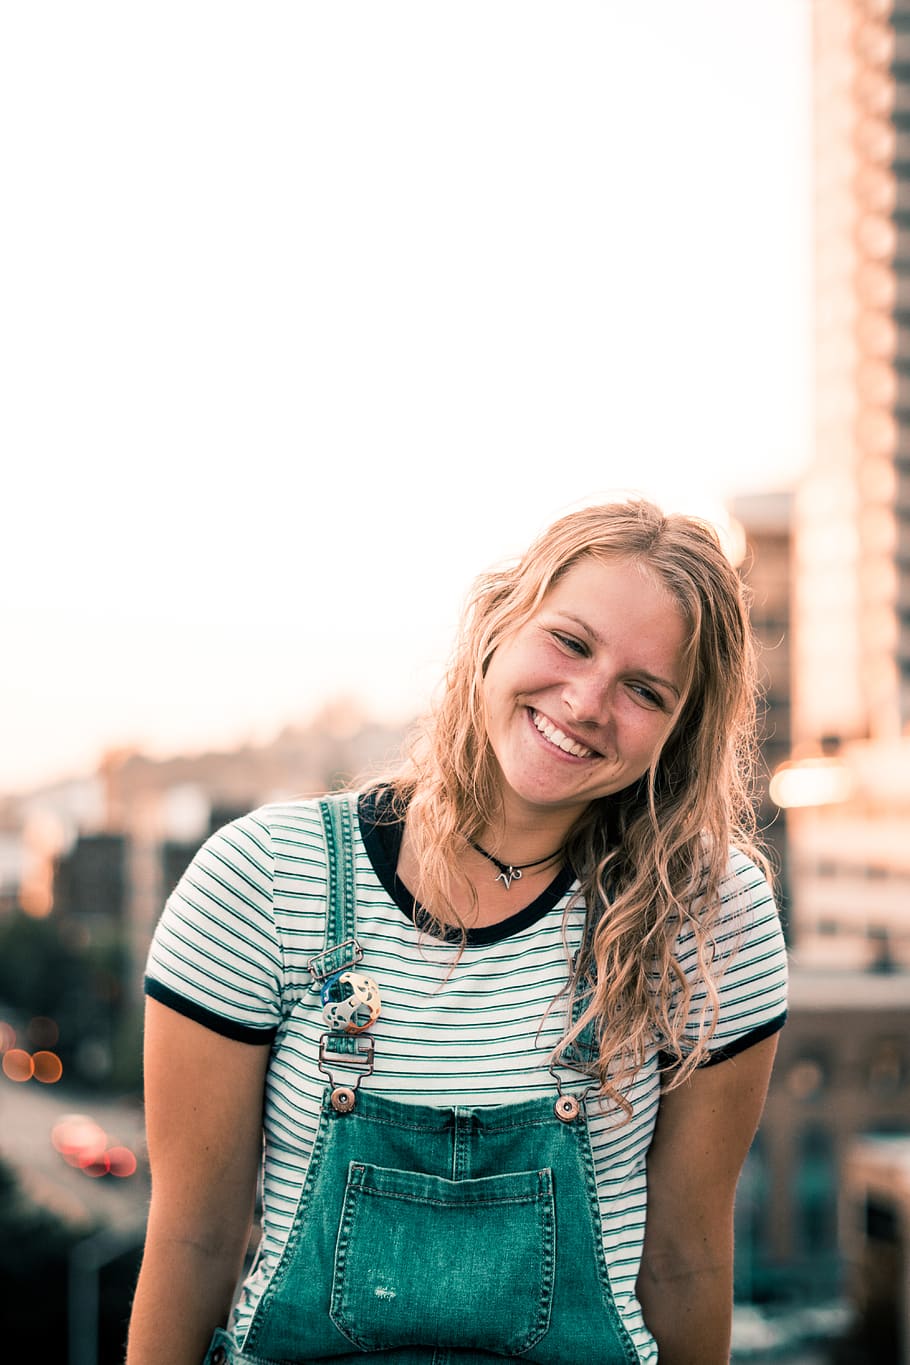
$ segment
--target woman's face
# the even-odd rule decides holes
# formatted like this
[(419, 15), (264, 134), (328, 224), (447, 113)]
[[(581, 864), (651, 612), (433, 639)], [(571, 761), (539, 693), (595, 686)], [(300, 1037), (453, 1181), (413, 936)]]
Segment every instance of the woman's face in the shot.
[(584, 558), (572, 566), (549, 592), (532, 618), (498, 645), (487, 667), (483, 688), (488, 738), (498, 765), (507, 828), (544, 817), (567, 830), (590, 801), (620, 791), (643, 775), (673, 725), (683, 686), (683, 650), (688, 632), (680, 609), (657, 578), (630, 560)]

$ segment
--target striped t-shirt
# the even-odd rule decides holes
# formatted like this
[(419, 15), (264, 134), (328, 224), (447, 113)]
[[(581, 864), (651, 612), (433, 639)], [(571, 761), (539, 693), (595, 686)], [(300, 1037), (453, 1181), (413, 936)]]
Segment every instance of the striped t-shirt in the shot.
[[(241, 1349), (253, 1315), (288, 1238), (310, 1158), (327, 1077), (317, 1069), (319, 1039), (325, 1029), (318, 992), (312, 992), (307, 962), (324, 948), (327, 887), (326, 860), (318, 802), (268, 805), (222, 828), (203, 845), (168, 901), (150, 947), (146, 985), (149, 995), (230, 1038), (272, 1045), (265, 1100), (261, 1237), (258, 1256), (235, 1302), (230, 1330)], [(580, 945), (583, 918), (571, 872), (564, 870), (536, 901), (503, 923), (472, 931), (453, 969), (456, 947), (414, 926), (414, 902), (394, 874), (400, 829), (374, 819), (376, 795), (361, 796), (355, 832), (357, 935), (365, 956), (361, 967), (380, 984), (381, 1015), (372, 1029), (376, 1068), (359, 1085), (396, 1100), (451, 1106), (491, 1105), (556, 1095), (549, 1057), (565, 1031), (568, 958)], [(634, 1117), (591, 1095), (586, 1103), (606, 1259), (616, 1306), (644, 1362), (656, 1361), (657, 1351), (634, 1295), (646, 1218), (645, 1160), (659, 1104), (658, 1039), (627, 1092)], [(717, 1061), (778, 1030), (785, 1018), (786, 955), (776, 909), (766, 880), (748, 859), (734, 851), (722, 890), (725, 918), (715, 935), (720, 955), (735, 953), (719, 980), (720, 1004), (710, 1050)], [(695, 942), (683, 935), (676, 955), (685, 972), (696, 973)], [(693, 1021), (701, 1003), (695, 991)]]

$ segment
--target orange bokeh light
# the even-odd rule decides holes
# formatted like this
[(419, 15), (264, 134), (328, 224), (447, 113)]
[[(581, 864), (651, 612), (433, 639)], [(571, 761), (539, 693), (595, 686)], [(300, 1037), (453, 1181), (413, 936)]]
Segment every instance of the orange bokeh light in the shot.
[(18, 1082), (24, 1082), (30, 1080), (34, 1072), (34, 1064), (31, 1055), (22, 1049), (10, 1048), (4, 1054), (2, 1064), (3, 1073), (11, 1080)]
[(37, 1081), (46, 1084), (54, 1084), (61, 1079), (63, 1072), (63, 1066), (58, 1056), (50, 1051), (38, 1051), (33, 1056), (34, 1076)]
[(0, 1020), (0, 1053), (4, 1053), (9, 1049), (15, 1047), (16, 1037), (16, 1033), (14, 1028), (6, 1021)]

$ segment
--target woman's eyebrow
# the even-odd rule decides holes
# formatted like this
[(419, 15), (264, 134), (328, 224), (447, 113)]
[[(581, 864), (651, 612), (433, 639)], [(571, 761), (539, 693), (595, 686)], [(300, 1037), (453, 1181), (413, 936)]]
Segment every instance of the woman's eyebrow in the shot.
[[(645, 680), (661, 686), (668, 690), (679, 700), (681, 694), (679, 688), (672, 681), (643, 668), (636, 668), (635, 673)], [(569, 611), (561, 610), (560, 614), (565, 618), (573, 622), (594, 641), (601, 646), (606, 647), (606, 642), (600, 634), (589, 625), (584, 619)]]

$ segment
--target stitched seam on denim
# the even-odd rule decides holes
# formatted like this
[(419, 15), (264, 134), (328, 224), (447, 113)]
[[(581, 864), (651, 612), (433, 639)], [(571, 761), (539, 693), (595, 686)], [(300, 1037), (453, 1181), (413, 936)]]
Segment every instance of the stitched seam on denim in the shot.
[(416, 1193), (412, 1194), (367, 1187), (360, 1185), (357, 1190), (366, 1197), (397, 1200), (403, 1202), (455, 1210), (483, 1206), (495, 1206), (537, 1204), (542, 1200), (539, 1192), (525, 1195), (505, 1196), (472, 1196), (444, 1199)]
[(354, 879), (350, 804), (349, 800), (324, 798), (320, 803), (328, 878), (328, 893), (323, 952), (329, 951), (348, 939), (356, 936), (356, 902), (353, 883)]
[[(452, 1121), (448, 1119), (437, 1124), (418, 1122), (410, 1123), (403, 1120), (382, 1117), (357, 1110), (356, 1117), (358, 1124), (367, 1123), (408, 1132), (431, 1133), (442, 1133), (452, 1126)], [(507, 1133), (515, 1131), (523, 1131), (531, 1127), (548, 1127), (553, 1123), (558, 1123), (551, 1110), (550, 1115), (545, 1115), (538, 1119), (508, 1123), (479, 1128), (476, 1135), (481, 1140), (490, 1133)]]
[(336, 1328), (359, 1349), (364, 1350), (370, 1349), (364, 1339), (357, 1337), (342, 1324), (348, 1322), (347, 1297), (345, 1291), (347, 1283), (345, 1272), (348, 1250), (359, 1189), (349, 1183), (345, 1192), (336, 1245), (331, 1290), (329, 1315)]
[(410, 1123), (402, 1122), (392, 1119), (386, 1119), (357, 1111), (355, 1116), (357, 1124), (370, 1123), (378, 1126), (401, 1130), (406, 1132), (425, 1133), (442, 1133), (452, 1126), (449, 1120), (433, 1126), (418, 1122)]
[[(538, 1171), (538, 1195), (522, 1200), (495, 1201), (530, 1203), (537, 1205), (539, 1215), (537, 1221), (541, 1270), (550, 1269), (550, 1275), (542, 1274), (534, 1323), (525, 1336), (517, 1341), (510, 1338), (503, 1341), (503, 1348), (510, 1354), (521, 1355), (536, 1345), (546, 1331), (552, 1307), (555, 1230), (555, 1213), (553, 1203), (552, 1180), (549, 1171)], [(368, 1339), (356, 1336), (341, 1323), (349, 1323), (350, 1312), (347, 1294), (346, 1261), (357, 1204), (362, 1197), (373, 1192), (363, 1187), (359, 1182), (364, 1170), (352, 1164), (349, 1181), (345, 1195), (336, 1249), (330, 1306), (330, 1318), (341, 1333), (361, 1350), (390, 1349), (374, 1347)], [(408, 1201), (422, 1203), (439, 1201)], [(339, 1280), (342, 1286), (339, 1293)]]
[(605, 1311), (612, 1324), (630, 1365), (640, 1365), (640, 1356), (628, 1330), (617, 1309), (607, 1266), (593, 1158), (587, 1120), (570, 1125), (575, 1133), (579, 1158), (584, 1178), (589, 1216), (591, 1221), (597, 1268), (602, 1288)]
[(308, 1211), (314, 1185), (322, 1165), (330, 1118), (328, 1108), (323, 1106), (303, 1185), (292, 1225), (282, 1253), (272, 1273), (244, 1337), (243, 1348), (255, 1346), (261, 1332), (265, 1315), (283, 1282), (288, 1272), (299, 1242), (303, 1222)]
[(541, 1272), (536, 1317), (523, 1338), (508, 1341), (507, 1346), (511, 1353), (521, 1355), (533, 1348), (547, 1331), (552, 1308), (555, 1262), (554, 1248), (555, 1242), (555, 1217), (551, 1176), (541, 1171), (538, 1175), (539, 1197), (536, 1201), (538, 1208), (538, 1218), (537, 1223)]
[[(489, 1134), (521, 1131), (534, 1127), (549, 1127), (554, 1123), (559, 1123), (560, 1127), (564, 1126), (555, 1117), (552, 1102), (546, 1096), (547, 1111), (537, 1118), (518, 1118), (504, 1122), (487, 1121), (480, 1114), (478, 1125), (478, 1136), (482, 1139)], [(556, 1093), (554, 1087), (554, 1098)]]
[(453, 1180), (463, 1179), (469, 1169), (469, 1145), (471, 1138), (472, 1123), (470, 1117), (456, 1108), (453, 1141), (453, 1152), (452, 1175)]

